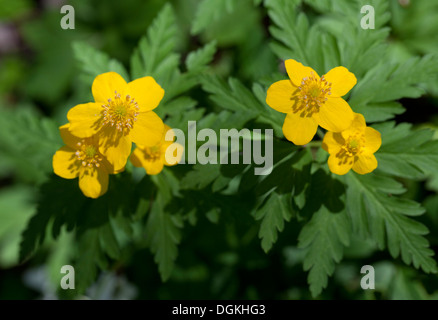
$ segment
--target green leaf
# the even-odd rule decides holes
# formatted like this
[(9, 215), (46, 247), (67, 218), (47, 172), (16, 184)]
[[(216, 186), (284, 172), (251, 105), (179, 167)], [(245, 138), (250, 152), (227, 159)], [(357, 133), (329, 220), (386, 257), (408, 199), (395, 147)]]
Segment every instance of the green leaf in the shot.
[(395, 115), (401, 114), (405, 112), (405, 109), (400, 103), (391, 101), (391, 102), (376, 103), (372, 103), (353, 106), (354, 112), (363, 114), (367, 122), (376, 122), (388, 120), (393, 119)]
[(353, 173), (346, 176), (346, 180), (348, 184), (347, 195), (347, 211), (352, 221), (354, 231), (364, 237), (371, 236), (381, 250), (387, 246), (392, 257), (396, 258), (401, 255), (403, 262), (407, 264), (413, 264), (415, 268), (422, 268), (426, 273), (437, 272), (436, 263), (432, 257), (434, 253), (429, 247), (429, 243), (424, 236), (428, 233), (428, 229), (421, 223), (408, 217), (422, 214), (424, 210), (420, 205), (414, 201), (394, 196), (394, 194), (402, 194), (404, 190), (401, 185), (390, 178), (378, 175), (374, 173), (362, 176)]
[(196, 11), (195, 18), (192, 24), (191, 33), (193, 35), (197, 35), (213, 22), (226, 13), (230, 13), (234, 10), (235, 0), (202, 0), (198, 6)]
[(79, 63), (80, 68), (83, 73), (84, 82), (91, 85), (95, 77), (100, 74), (108, 72), (113, 71), (121, 75), (126, 81), (130, 80), (127, 72), (123, 65), (118, 61), (110, 58), (107, 54), (100, 51), (94, 48), (88, 44), (84, 42), (74, 42), (72, 46), (73, 47), (74, 55), (76, 59)]
[(292, 57), (304, 64), (309, 64), (306, 51), (306, 42), (309, 24), (307, 19), (304, 14), (297, 15), (297, 7), (301, 2), (298, 0), (266, 0), (265, 5), (268, 9), (269, 16), (273, 23), (269, 29), (271, 35), (279, 42), (272, 44), (273, 51), (283, 60)]
[(46, 238), (46, 232), (50, 233), (55, 240), (58, 236), (65, 225), (67, 231), (75, 230), (80, 233), (84, 232), (89, 229), (103, 228), (98, 235), (102, 237), (104, 251), (112, 257), (118, 257), (118, 249), (115, 243), (116, 239), (106, 225), (110, 223), (110, 218), (122, 212), (128, 219), (133, 212), (138, 200), (138, 196), (129, 174), (122, 174), (110, 177), (109, 189), (107, 193), (98, 199), (86, 198), (79, 189), (78, 181), (63, 179), (54, 175), (40, 187), (36, 213), (30, 220), (22, 235), (22, 240), (20, 246), (20, 260), (22, 261), (33, 255)]
[(23, 230), (26, 226), (35, 209), (31, 202), (33, 194), (31, 189), (27, 187), (17, 185), (13, 187), (1, 189), (0, 196), (0, 267), (4, 268), (8, 268), (18, 264), (19, 260), (18, 253), (19, 253), (20, 235)]
[(29, 106), (20, 106), (12, 111), (0, 107), (0, 151), (2, 155), (2, 161), (24, 181), (32, 183), (41, 183), (52, 169), (52, 157), (58, 148), (62, 146), (62, 141), (59, 135), (59, 131), (54, 121), (50, 119), (41, 117), (33, 107)]
[(136, 50), (131, 58), (131, 74), (133, 79), (151, 75), (166, 91), (171, 79), (176, 74), (179, 63), (180, 56), (173, 52), (176, 44), (177, 26), (174, 12), (170, 4), (166, 4), (162, 9), (149, 28), (146, 35), (142, 37)]
[(321, 206), (319, 210), (314, 213), (310, 221), (304, 226), (299, 235), (299, 248), (307, 248), (307, 252), (304, 260), (304, 270), (310, 270), (308, 276), (308, 281), (312, 296), (317, 297), (327, 285), (328, 281), (328, 277), (332, 275), (335, 269), (335, 264), (340, 262), (343, 256), (344, 246), (349, 246), (351, 229), (345, 210), (338, 213), (331, 213), (325, 206)]
[(220, 164), (214, 165), (211, 164), (207, 165), (202, 165), (198, 164), (193, 167), (193, 170), (189, 171), (184, 177), (181, 181), (181, 189), (202, 189), (206, 187), (214, 181), (220, 176)]
[(172, 215), (165, 211), (165, 201), (161, 192), (158, 194), (152, 206), (147, 222), (145, 231), (146, 235), (146, 241), (152, 252), (155, 256), (155, 261), (158, 265), (159, 270), (162, 280), (165, 281), (169, 279), (174, 266), (174, 264), (178, 254), (178, 245), (181, 239), (181, 221), (178, 221), (177, 217)]
[(214, 55), (216, 52), (216, 42), (212, 41), (196, 51), (190, 52), (187, 58), (186, 63), (187, 68), (190, 72), (194, 73), (198, 73), (201, 71), (205, 70), (206, 66), (213, 60)]
[[(381, 121), (389, 119), (387, 114), (400, 114), (402, 110), (399, 105), (395, 104), (391, 101), (403, 98), (417, 98), (424, 94), (426, 90), (420, 85), (430, 83), (435, 79), (438, 72), (438, 67), (436, 63), (437, 55), (427, 55), (421, 58), (415, 57), (410, 59), (402, 63), (393, 63), (386, 61), (376, 65), (368, 71), (364, 77), (358, 81), (358, 84), (353, 88), (349, 102), (354, 111), (363, 113), (367, 120), (369, 118), (375, 121)], [(381, 114), (381, 110), (374, 107), (381, 105), (386, 107), (385, 113)]]
[(284, 115), (283, 115), (268, 107), (264, 101), (266, 98), (266, 93), (260, 85), (254, 84), (252, 92), (247, 88), (238, 80), (233, 78), (229, 78), (228, 83), (214, 75), (206, 75), (201, 77), (201, 82), (203, 90), (210, 93), (210, 99), (219, 106), (230, 111), (242, 113), (249, 120), (257, 118), (259, 121), (273, 125), (276, 129), (275, 133), (282, 134), (279, 125), (284, 119)]
[(378, 168), (386, 173), (401, 177), (416, 179), (423, 179), (427, 176), (438, 171), (438, 140), (432, 140), (433, 135), (433, 131), (428, 129), (416, 130), (412, 130), (412, 125), (405, 123), (396, 126), (394, 122), (389, 122), (373, 126), (382, 134), (382, 146), (376, 154), (378, 161)]
[(278, 232), (282, 232), (284, 228), (284, 221), (289, 222), (292, 217), (291, 196), (290, 194), (280, 195), (273, 191), (268, 197), (266, 203), (255, 212), (255, 216), (256, 220), (261, 220), (261, 223), (258, 236), (262, 241), (261, 243), (263, 250), (267, 253), (272, 247), (277, 240), (278, 236)]
[(79, 295), (83, 294), (86, 290), (96, 279), (99, 267), (103, 269), (107, 267), (107, 261), (100, 245), (99, 233), (101, 232), (98, 228), (88, 230), (79, 237), (78, 249), (80, 253), (74, 265), (76, 274), (75, 278), (77, 282), (76, 287), (76, 294)]

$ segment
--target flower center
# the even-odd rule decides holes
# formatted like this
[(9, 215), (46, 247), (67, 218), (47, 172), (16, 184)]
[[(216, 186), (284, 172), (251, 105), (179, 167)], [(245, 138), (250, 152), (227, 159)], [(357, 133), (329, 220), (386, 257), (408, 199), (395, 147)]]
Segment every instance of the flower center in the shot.
[(359, 153), (360, 153), (362, 146), (364, 143), (364, 139), (363, 135), (362, 135), (357, 134), (350, 137), (346, 140), (346, 142), (342, 148), (345, 152), (347, 156), (354, 156)]
[[(328, 83), (323, 75), (319, 80), (317, 77), (312, 71), (309, 77), (303, 78), (301, 84), (298, 88), (299, 92), (298, 95), (298, 99), (297, 103), (293, 106), (293, 112), (296, 113), (300, 112), (302, 117), (311, 117), (314, 113), (319, 112), (320, 107), (328, 100), (327, 96), (331, 95), (331, 83)], [(293, 98), (295, 99), (295, 95)]]
[(92, 144), (87, 143), (85, 139), (80, 142), (77, 143), (77, 150), (75, 153), (76, 157), (81, 163), (83, 167), (94, 167), (98, 168), (100, 167), (100, 163), (103, 159), (101, 155), (99, 153), (97, 147)]
[(155, 161), (159, 159), (161, 155), (160, 149), (161, 149), (159, 145), (147, 148), (144, 149), (145, 157), (147, 159), (151, 161)]
[(119, 94), (115, 91), (114, 99), (108, 99), (108, 103), (102, 106), (103, 109), (102, 114), (102, 120), (103, 118), (102, 126), (108, 125), (115, 126), (118, 131), (123, 132), (123, 130), (129, 130), (133, 128), (134, 123), (137, 119), (139, 109), (138, 104), (135, 100), (128, 95), (124, 98)]

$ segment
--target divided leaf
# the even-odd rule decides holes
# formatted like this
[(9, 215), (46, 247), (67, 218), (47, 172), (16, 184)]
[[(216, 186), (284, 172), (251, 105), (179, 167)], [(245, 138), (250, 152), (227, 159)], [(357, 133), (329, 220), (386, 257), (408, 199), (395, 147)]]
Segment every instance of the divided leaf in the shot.
[(395, 176), (414, 179), (423, 179), (430, 174), (438, 172), (438, 140), (432, 140), (433, 135), (433, 131), (428, 129), (418, 130), (412, 130), (412, 125), (405, 123), (397, 125), (393, 121), (373, 126), (382, 134), (382, 146), (376, 154), (379, 164), (378, 169), (384, 172)]
[(364, 237), (371, 236), (382, 250), (387, 246), (392, 257), (396, 258), (401, 255), (403, 262), (407, 264), (413, 264), (415, 268), (422, 268), (426, 273), (437, 272), (436, 262), (432, 257), (434, 253), (429, 247), (429, 243), (424, 235), (428, 234), (428, 229), (421, 223), (408, 217), (422, 214), (424, 210), (417, 202), (407, 199), (397, 197), (392, 194), (400, 194), (405, 191), (400, 184), (389, 178), (372, 173), (367, 175), (347, 174), (346, 179), (348, 186), (346, 207), (352, 221), (354, 231)]
[(259, 233), (259, 237), (262, 241), (261, 243), (263, 250), (267, 253), (272, 247), (277, 240), (278, 236), (278, 232), (282, 232), (284, 228), (284, 221), (289, 222), (292, 217), (291, 196), (290, 194), (280, 195), (273, 191), (268, 197), (266, 203), (255, 212), (255, 216), (256, 220), (261, 220), (261, 223)]
[(124, 66), (120, 62), (115, 59), (110, 58), (107, 54), (96, 49), (88, 44), (84, 42), (74, 42), (72, 46), (75, 57), (78, 62), (83, 73), (82, 75), (85, 83), (91, 85), (95, 77), (100, 74), (112, 71), (116, 72), (122, 76), (125, 80), (125, 81), (129, 82), (129, 76)]
[(325, 206), (321, 206), (319, 210), (313, 214), (312, 219), (304, 226), (299, 235), (298, 239), (300, 248), (307, 248), (307, 252), (304, 260), (304, 270), (309, 270), (308, 279), (311, 292), (314, 297), (318, 296), (327, 285), (328, 281), (328, 277), (332, 275), (335, 269), (335, 265), (340, 262), (343, 256), (344, 246), (348, 246), (350, 241), (351, 227), (347, 216), (344, 210), (337, 213), (330, 212)]
[(155, 78), (159, 84), (166, 89), (167, 85), (178, 68), (180, 56), (174, 52), (176, 43), (177, 29), (176, 21), (174, 12), (170, 4), (166, 4), (155, 19), (147, 31), (147, 33), (140, 41), (138, 47), (131, 58), (131, 74), (133, 79), (140, 78), (146, 76), (151, 76)]
[(146, 241), (152, 252), (155, 256), (155, 261), (158, 265), (159, 270), (162, 280), (165, 281), (169, 279), (174, 266), (174, 264), (178, 254), (178, 245), (181, 239), (181, 230), (182, 224), (175, 215), (174, 217), (164, 210), (165, 202), (161, 193), (159, 193), (156, 198), (152, 206), (147, 222), (145, 231), (146, 233)]

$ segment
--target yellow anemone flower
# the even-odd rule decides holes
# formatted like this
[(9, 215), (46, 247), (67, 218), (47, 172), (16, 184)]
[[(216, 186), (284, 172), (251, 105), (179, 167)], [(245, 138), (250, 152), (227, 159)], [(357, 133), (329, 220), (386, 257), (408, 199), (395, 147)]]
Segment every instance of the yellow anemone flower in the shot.
[(116, 171), (124, 167), (131, 152), (132, 142), (146, 146), (155, 146), (160, 140), (164, 129), (163, 122), (153, 110), (158, 106), (164, 95), (164, 91), (152, 77), (144, 77), (128, 83), (118, 74), (114, 72), (109, 72), (97, 76), (92, 85), (92, 92), (95, 102), (77, 105), (68, 112), (67, 117), (71, 125), (69, 130), (77, 137), (86, 138), (99, 134), (101, 142), (99, 150), (115, 168)]
[[(184, 148), (182, 145), (173, 142), (175, 136), (173, 131), (168, 125), (164, 125), (165, 129), (160, 142), (156, 145), (152, 147), (138, 146), (133, 152), (130, 159), (132, 163), (135, 167), (143, 167), (148, 175), (155, 175), (160, 173), (163, 169), (164, 165), (169, 166), (175, 165), (181, 161)], [(167, 134), (167, 139), (172, 141), (165, 141), (166, 136)]]
[(356, 77), (344, 67), (340, 66), (332, 69), (325, 75), (321, 77), (311, 68), (303, 65), (293, 59), (285, 60), (285, 66), (290, 79), (279, 81), (271, 85), (267, 92), (267, 96), (266, 101), (269, 106), (277, 111), (287, 114), (283, 127), (283, 133), (287, 139), (297, 145), (304, 145), (311, 141), (315, 134), (319, 125), (329, 131), (338, 132), (342, 131), (349, 127), (353, 119), (353, 112), (347, 102), (341, 97), (348, 93), (357, 82)]
[(353, 121), (350, 127), (346, 130), (339, 133), (327, 132), (324, 137), (322, 146), (330, 155), (328, 162), (330, 171), (339, 175), (345, 175), (351, 168), (356, 172), (360, 174), (366, 174), (371, 172), (377, 168), (378, 163), (374, 153), (381, 147), (381, 134), (373, 128), (367, 127), (363, 115), (356, 113)]
[(90, 198), (97, 198), (106, 193), (108, 186), (109, 174), (113, 174), (118, 173), (106, 158), (99, 151), (99, 141), (97, 136), (82, 139), (71, 134), (69, 130), (70, 124), (66, 124), (59, 128), (61, 136), (66, 146), (61, 147), (55, 154), (52, 162), (54, 173), (63, 178), (68, 179), (73, 179), (79, 176), (79, 186), (84, 195)]

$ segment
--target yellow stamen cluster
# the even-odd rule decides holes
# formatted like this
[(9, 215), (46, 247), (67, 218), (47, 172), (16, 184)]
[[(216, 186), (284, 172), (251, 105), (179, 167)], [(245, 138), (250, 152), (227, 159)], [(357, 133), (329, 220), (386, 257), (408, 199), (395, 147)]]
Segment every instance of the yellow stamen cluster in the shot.
[(108, 103), (101, 107), (105, 109), (102, 112), (102, 126), (110, 125), (115, 126), (118, 131), (123, 132), (124, 129), (128, 131), (133, 128), (134, 123), (137, 119), (139, 108), (138, 104), (135, 100), (128, 95), (123, 99), (120, 94), (115, 91), (114, 99), (108, 99)]
[(155, 161), (159, 159), (161, 157), (160, 146), (155, 146), (153, 147), (145, 148), (144, 150), (145, 158), (151, 161)]
[(301, 84), (298, 88), (299, 91), (298, 96), (298, 101), (293, 108), (293, 112), (297, 113), (301, 112), (300, 116), (305, 117), (311, 117), (314, 113), (319, 112), (320, 107), (328, 100), (327, 96), (331, 94), (331, 83), (328, 83), (323, 75), (319, 80), (313, 71), (311, 72), (309, 77), (303, 78)]
[(344, 144), (341, 148), (341, 149), (336, 155), (336, 157), (340, 159), (339, 165), (342, 164), (346, 164), (349, 160), (351, 164), (353, 161), (353, 157), (354, 157), (360, 154), (362, 150), (362, 147), (365, 143), (365, 137), (361, 134), (357, 133), (357, 134), (352, 135), (346, 139)]
[(101, 164), (100, 164), (103, 159), (101, 155), (99, 154), (98, 149), (97, 147), (92, 144), (88, 143), (84, 140), (81, 140), (83, 141), (77, 143), (77, 147), (78, 149), (75, 153), (76, 157), (81, 163), (83, 167), (93, 167), (99, 168)]

